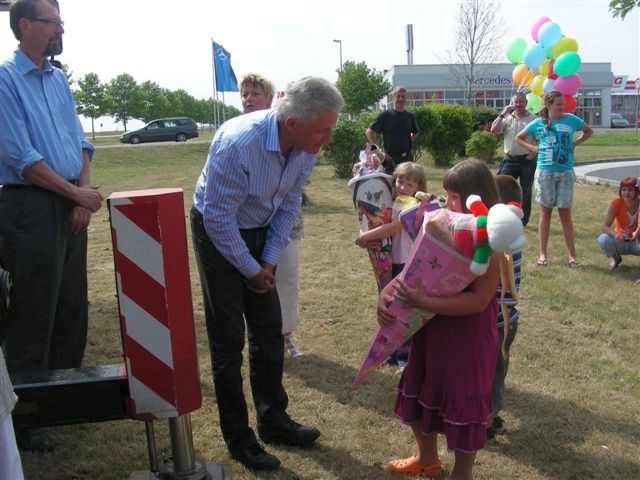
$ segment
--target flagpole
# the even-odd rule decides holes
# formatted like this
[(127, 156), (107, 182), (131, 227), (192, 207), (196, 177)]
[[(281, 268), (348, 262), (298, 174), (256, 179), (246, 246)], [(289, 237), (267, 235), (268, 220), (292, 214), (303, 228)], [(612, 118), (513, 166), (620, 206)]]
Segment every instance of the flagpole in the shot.
[(223, 122), (226, 121), (226, 110), (225, 97), (225, 93), (223, 90), (222, 95), (222, 114)]
[(215, 66), (215, 51), (214, 42), (212, 38), (211, 40), (212, 52), (211, 57), (212, 61), (213, 83), (213, 95), (212, 99), (214, 130), (218, 124), (216, 98), (217, 99), (216, 81)]

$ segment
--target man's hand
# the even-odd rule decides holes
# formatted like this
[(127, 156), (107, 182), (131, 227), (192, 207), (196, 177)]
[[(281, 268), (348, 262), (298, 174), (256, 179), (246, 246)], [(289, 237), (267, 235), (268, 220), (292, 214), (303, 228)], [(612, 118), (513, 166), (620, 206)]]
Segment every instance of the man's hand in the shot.
[(77, 187), (73, 200), (77, 205), (85, 208), (93, 213), (100, 209), (103, 198), (101, 194), (98, 190), (99, 187), (91, 185), (81, 187)]
[(85, 208), (77, 205), (73, 208), (70, 223), (70, 229), (72, 233), (77, 234), (88, 228), (91, 218), (92, 212)]
[(510, 104), (506, 106), (505, 106), (502, 112), (501, 111), (501, 115), (505, 116), (511, 113), (515, 110), (515, 105)]
[(247, 288), (252, 291), (256, 293), (262, 294), (266, 293), (276, 287), (276, 280), (275, 275), (271, 272), (274, 270), (267, 268), (263, 267), (257, 275), (251, 278), (247, 279)]

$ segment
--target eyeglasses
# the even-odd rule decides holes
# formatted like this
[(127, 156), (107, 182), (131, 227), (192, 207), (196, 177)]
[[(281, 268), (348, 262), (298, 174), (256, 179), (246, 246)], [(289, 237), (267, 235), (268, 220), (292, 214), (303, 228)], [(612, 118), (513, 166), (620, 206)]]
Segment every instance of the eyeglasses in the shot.
[(44, 23), (54, 28), (60, 27), (64, 27), (65, 22), (63, 21), (54, 20), (50, 19), (32, 18), (26, 18), (31, 21)]

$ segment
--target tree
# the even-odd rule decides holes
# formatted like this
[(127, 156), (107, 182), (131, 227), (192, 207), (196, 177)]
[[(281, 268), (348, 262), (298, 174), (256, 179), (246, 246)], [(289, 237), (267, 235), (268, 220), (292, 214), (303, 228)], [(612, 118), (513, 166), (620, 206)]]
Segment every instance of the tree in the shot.
[(476, 79), (488, 71), (487, 64), (495, 63), (499, 60), (502, 49), (500, 43), (505, 27), (504, 19), (499, 15), (500, 6), (498, 2), (490, 0), (459, 0), (459, 6), (456, 19), (455, 40), (455, 52), (447, 52), (448, 63), (456, 83), (464, 88), (467, 105), (475, 103), (475, 96), (481, 85), (476, 84)]
[(57, 60), (53, 57), (52, 56), (49, 60), (50, 64), (55, 67), (60, 69), (63, 73), (67, 79), (69, 86), (73, 85), (74, 81), (72, 77), (73, 73), (70, 69), (69, 65), (68, 64), (64, 64)]
[(170, 115), (170, 106), (166, 95), (167, 91), (154, 82), (150, 81), (145, 81), (140, 86), (143, 96), (143, 101), (145, 106), (144, 110), (143, 121), (148, 122), (154, 119), (161, 118)]
[(79, 113), (91, 119), (93, 140), (95, 140), (94, 120), (108, 112), (109, 109), (112, 105), (112, 100), (106, 93), (106, 89), (104, 85), (100, 83), (100, 79), (96, 73), (88, 73), (78, 81), (78, 85), (79, 89), (74, 91), (73, 94), (78, 113)]
[(346, 61), (341, 72), (340, 71), (337, 79), (336, 86), (344, 98), (345, 104), (343, 111), (350, 114), (358, 114), (377, 102), (391, 91), (391, 84), (384, 78), (382, 73), (369, 69), (365, 62), (356, 63), (352, 61)]
[(114, 117), (116, 121), (122, 121), (125, 131), (127, 131), (127, 121), (133, 118), (138, 119), (144, 118), (145, 106), (144, 95), (140, 87), (131, 75), (124, 73), (119, 75), (109, 83), (106, 90), (108, 95), (114, 100), (109, 110), (109, 114)]
[(609, 9), (612, 13), (614, 18), (619, 16), (623, 21), (627, 14), (635, 7), (640, 7), (640, 0), (611, 0), (609, 4)]

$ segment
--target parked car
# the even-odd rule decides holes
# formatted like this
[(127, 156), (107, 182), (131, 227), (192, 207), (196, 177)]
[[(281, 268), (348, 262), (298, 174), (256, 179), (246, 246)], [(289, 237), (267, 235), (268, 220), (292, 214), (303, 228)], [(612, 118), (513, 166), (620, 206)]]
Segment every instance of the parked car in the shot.
[(610, 113), (611, 128), (626, 128), (630, 126), (629, 122), (625, 119), (622, 115), (614, 113)]
[(183, 142), (190, 138), (194, 138), (199, 136), (198, 128), (194, 120), (188, 117), (173, 117), (169, 118), (159, 119), (150, 122), (141, 129), (123, 133), (118, 140), (122, 143), (138, 144), (142, 142), (172, 141)]

